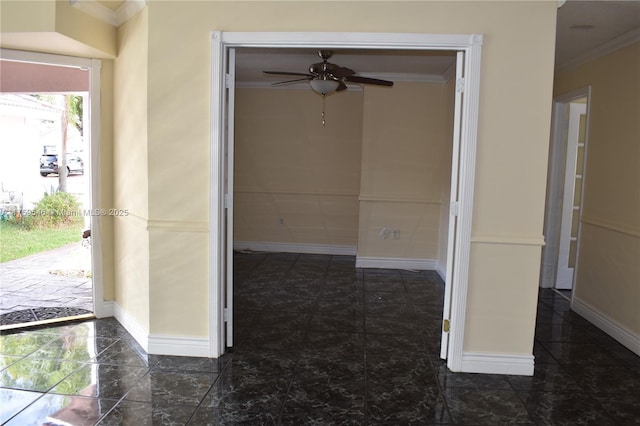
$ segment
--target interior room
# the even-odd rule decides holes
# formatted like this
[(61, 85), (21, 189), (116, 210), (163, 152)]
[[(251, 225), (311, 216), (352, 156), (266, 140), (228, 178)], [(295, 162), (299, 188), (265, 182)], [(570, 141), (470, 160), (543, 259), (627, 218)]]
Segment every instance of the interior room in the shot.
[[(634, 424), (640, 420), (640, 262), (640, 126), (640, 3), (625, 1), (414, 1), (316, 2), (0, 0), (1, 60), (80, 67), (89, 71), (94, 206), (129, 214), (98, 216), (92, 224), (95, 319), (0, 333), (0, 423), (5, 424), (395, 424), (471, 425)], [(583, 128), (581, 170), (567, 161), (570, 145), (563, 140), (567, 106), (585, 97)], [(562, 238), (573, 256), (569, 295), (558, 290)], [(573, 200), (569, 238), (563, 237), (561, 196)], [(326, 61), (339, 67), (323, 74), (308, 66), (324, 62), (317, 50), (332, 50)], [(328, 79), (337, 93), (317, 93)], [(374, 84), (367, 78), (393, 82), (393, 86)]]

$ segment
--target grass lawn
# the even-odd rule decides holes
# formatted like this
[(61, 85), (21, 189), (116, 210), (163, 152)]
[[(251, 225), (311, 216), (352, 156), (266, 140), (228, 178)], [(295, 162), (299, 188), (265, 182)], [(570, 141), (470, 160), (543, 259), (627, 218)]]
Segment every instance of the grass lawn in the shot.
[(74, 242), (80, 241), (83, 227), (81, 223), (75, 224), (64, 227), (38, 230), (26, 230), (22, 226), (4, 221), (0, 221), (0, 263), (56, 248)]

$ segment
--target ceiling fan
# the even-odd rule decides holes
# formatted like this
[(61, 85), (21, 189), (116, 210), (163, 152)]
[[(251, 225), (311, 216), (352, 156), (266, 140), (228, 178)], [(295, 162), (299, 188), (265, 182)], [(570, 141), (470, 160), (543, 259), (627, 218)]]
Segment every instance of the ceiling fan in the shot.
[(308, 81), (312, 89), (323, 97), (322, 125), (325, 126), (325, 120), (324, 101), (327, 95), (347, 89), (346, 82), (362, 84), (366, 84), (391, 87), (394, 83), (390, 81), (359, 76), (352, 70), (348, 68), (339, 66), (327, 61), (332, 57), (334, 52), (331, 50), (322, 49), (317, 52), (322, 61), (309, 66), (309, 73), (304, 73), (281, 71), (263, 71), (263, 73), (270, 75), (293, 76), (300, 78), (278, 82), (273, 84), (273, 86), (284, 85), (304, 81)]
[(303, 77), (290, 80), (274, 83), (273, 86), (284, 85), (304, 81), (308, 81), (315, 92), (323, 96), (331, 94), (337, 91), (342, 91), (347, 89), (346, 82), (384, 86), (394, 86), (392, 81), (369, 78), (356, 75), (355, 71), (348, 68), (339, 66), (327, 61), (332, 57), (334, 52), (331, 50), (319, 50), (318, 55), (323, 61), (309, 65), (309, 73), (304, 73), (281, 71), (264, 71), (264, 74)]

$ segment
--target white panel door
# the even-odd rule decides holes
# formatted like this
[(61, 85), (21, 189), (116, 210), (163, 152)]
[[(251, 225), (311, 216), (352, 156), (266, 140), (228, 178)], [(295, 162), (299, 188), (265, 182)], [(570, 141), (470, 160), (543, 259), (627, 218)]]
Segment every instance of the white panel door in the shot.
[(586, 103), (570, 103), (569, 108), (569, 114), (563, 200), (562, 207), (562, 213), (556, 284), (556, 289), (572, 289), (573, 283), (575, 262), (577, 255), (578, 229), (579, 223), (582, 188), (586, 126)]
[(462, 102), (463, 92), (461, 83), (463, 78), (464, 52), (458, 52), (456, 62), (456, 84), (454, 110), (451, 182), (450, 195), (450, 205), (447, 249), (445, 287), (443, 311), (443, 326), (441, 338), (441, 348), (440, 357), (447, 360), (449, 345), (449, 330), (451, 318), (451, 307), (454, 272), (455, 239), (457, 226), (459, 193), (458, 189), (459, 167), (462, 112)]
[(224, 317), (226, 324), (226, 347), (233, 347), (233, 272), (234, 268), (233, 263), (233, 210), (234, 138), (234, 118), (235, 96), (235, 48), (230, 48), (227, 56), (226, 95), (226, 120), (224, 120), (225, 126), (225, 161), (226, 165), (225, 174), (225, 228), (226, 248), (225, 252), (226, 264), (225, 308)]

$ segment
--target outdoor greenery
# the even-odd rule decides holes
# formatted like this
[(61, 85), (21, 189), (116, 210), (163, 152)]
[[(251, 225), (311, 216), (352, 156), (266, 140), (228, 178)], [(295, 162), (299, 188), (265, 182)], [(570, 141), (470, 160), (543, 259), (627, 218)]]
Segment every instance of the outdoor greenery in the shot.
[(34, 206), (33, 210), (26, 212), (21, 216), (17, 215), (7, 220), (0, 221), (0, 263), (48, 250), (60, 247), (67, 244), (81, 240), (83, 220), (79, 214), (79, 204), (75, 197), (68, 193), (58, 192), (51, 195), (45, 194), (41, 200)]
[(73, 242), (81, 241), (81, 236), (83, 225), (81, 222), (75, 223), (69, 225), (52, 228), (34, 229), (29, 230), (23, 224), (7, 221), (0, 221), (0, 263), (20, 258), (44, 251), (60, 247)]
[(22, 217), (22, 223), (25, 228), (30, 229), (44, 229), (55, 228), (63, 226), (69, 226), (82, 221), (82, 219), (79, 214), (79, 203), (73, 195), (65, 192), (57, 192), (51, 195), (45, 193), (43, 197), (34, 207), (32, 211)]

